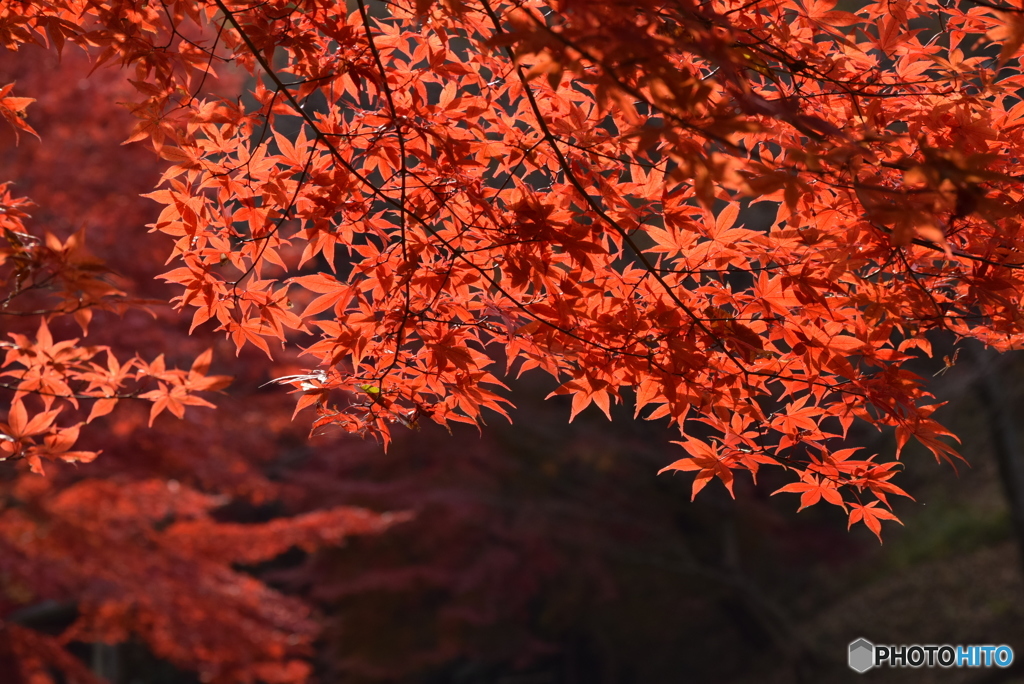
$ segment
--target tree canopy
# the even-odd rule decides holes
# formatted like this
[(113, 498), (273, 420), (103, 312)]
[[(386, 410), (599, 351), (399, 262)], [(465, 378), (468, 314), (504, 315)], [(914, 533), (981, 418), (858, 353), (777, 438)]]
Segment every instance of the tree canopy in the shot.
[[(70, 63), (83, 50), (95, 69), (131, 83), (117, 95), (137, 122), (123, 142), (150, 148), (165, 164), (147, 195), (161, 210), (149, 229), (163, 235), (174, 307), (191, 325), (223, 331), (238, 351), (250, 346), (274, 359), (301, 349), (303, 364), (273, 379), (276, 391), (295, 393), (296, 420), (308, 420), (314, 432), (343, 431), (389, 442), (393, 429), (414, 430), (426, 422), (481, 424), (510, 405), (502, 376), (538, 370), (558, 379), (553, 394), (571, 396), (571, 420), (592, 405), (609, 416), (613, 403), (631, 403), (638, 418), (668, 422), (679, 430), (679, 457), (667, 456), (665, 470), (694, 472), (693, 495), (716, 478), (731, 491), (736, 475), (783, 468), (791, 480), (777, 492), (800, 494), (800, 509), (825, 501), (880, 535), (881, 520), (896, 520), (889, 495), (908, 495), (893, 482), (902, 446), (915, 439), (941, 461), (960, 459), (923, 380), (904, 365), (929, 354), (935, 330), (1009, 351), (1024, 340), (1020, 162), (1024, 148), (1024, 104), (1018, 56), (1024, 37), (1024, 9), (999, 3), (904, 0), (843, 5), (815, 0), (470, 1), (172, 0), (21, 0), (0, 6), (0, 40), (7, 50), (46, 48)], [(149, 423), (166, 410), (179, 418), (229, 381), (211, 373), (212, 352), (197, 352), (184, 370), (127, 343), (93, 344), (100, 313), (152, 308), (155, 302), (118, 286), (103, 258), (85, 249), (89, 225), (70, 233), (34, 223), (32, 203), (8, 183), (0, 196), (0, 319), (9, 324), (0, 374), (7, 414), (0, 426), (0, 454), (42, 474), (47, 461), (89, 462), (99, 453), (79, 436), (129, 398), (150, 402)], [(38, 78), (0, 88), (0, 110), (18, 140), (34, 135), (32, 102), (52, 85)], [(896, 452), (868, 455), (845, 439), (854, 420), (896, 430)], [(132, 243), (145, 227), (117, 224), (112, 206), (104, 218), (116, 240)], [(207, 502), (199, 497), (178, 513), (201, 521)], [(57, 88), (68, 111), (78, 106), (69, 88)], [(378, 519), (352, 529), (384, 529), (390, 522)]]

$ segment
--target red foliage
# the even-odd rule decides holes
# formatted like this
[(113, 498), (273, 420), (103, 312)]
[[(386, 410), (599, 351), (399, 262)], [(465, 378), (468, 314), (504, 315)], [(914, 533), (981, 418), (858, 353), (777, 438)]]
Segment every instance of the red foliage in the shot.
[[(174, 242), (160, 247), (110, 207), (89, 216), (88, 231), (101, 234), (103, 261), (89, 255), (80, 226), (50, 226), (7, 184), (0, 199), (0, 315), (11, 322), (0, 374), (8, 408), (0, 433), (0, 454), (41, 474), (45, 463), (84, 462), (135, 431), (136, 414), (105, 418), (129, 398), (148, 402), (150, 425), (165, 411), (188, 421), (228, 380), (210, 373), (213, 352), (186, 340), (184, 332), (223, 331), (238, 355), (250, 346), (283, 363), (272, 383), (292, 387), (316, 434), (330, 430), (375, 436), (387, 446), (393, 426), (482, 424), (486, 409), (507, 416), (497, 357), (514, 373), (538, 368), (559, 380), (553, 394), (571, 396), (570, 421), (592, 404), (610, 416), (613, 404), (632, 399), (636, 415), (678, 427), (687, 454), (664, 469), (696, 472), (693, 495), (715, 478), (731, 491), (737, 474), (770, 466), (788, 471), (802, 508), (826, 500), (878, 534), (890, 511), (899, 451), (912, 437), (945, 462), (959, 458), (921, 380), (903, 366), (931, 349), (928, 334), (940, 329), (1005, 350), (1018, 346), (1024, 333), (1020, 178), (1014, 173), (1024, 145), (1017, 56), (1024, 33), (1020, 10), (987, 4), (948, 7), (923, 0), (869, 4), (851, 14), (824, 2), (507, 2), (447, 0), (369, 6), (358, 0), (347, 15), (332, 1), (176, 0), (157, 6), (135, 0), (32, 0), (0, 7), (0, 40), (7, 48), (62, 54), (60, 88), (37, 73), (0, 89), (0, 111), (18, 134), (51, 134), (34, 120), (36, 108), (68, 112), (84, 48), (94, 69), (117, 64), (130, 76), (130, 89), (106, 69), (76, 125), (96, 126), (120, 96), (137, 121), (124, 142), (144, 143), (166, 164), (147, 183), (109, 157), (47, 159), (44, 147), (19, 170), (23, 176), (59, 166), (97, 174), (104, 187), (143, 192), (161, 207), (150, 227)], [(289, 548), (334, 543), (346, 533), (378, 531), (397, 519), (333, 508), (243, 530), (213, 521), (205, 491), (230, 486), (256, 500), (280, 494), (256, 472), (234, 481), (195, 455), (178, 465), (195, 484), (172, 491), (129, 465), (118, 488), (61, 473), (48, 494), (26, 474), (11, 475), (10, 546), (29, 568), (72, 557), (84, 570), (60, 575), (69, 587), (98, 578), (119, 544), (152, 544), (151, 568), (89, 604), (64, 638), (120, 639), (128, 623), (159, 654), (226, 680), (300, 681), (306, 670), (295, 660), (309, 640), (299, 608), (231, 570), (231, 563), (260, 561)], [(233, 647), (216, 641), (216, 624), (200, 644), (177, 633), (206, 620), (202, 592), (245, 587), (222, 619), (253, 625)], [(896, 431), (897, 453), (861, 456), (844, 441), (855, 419)], [(139, 583), (146, 572), (184, 585), (193, 607), (142, 606)], [(175, 263), (163, 275), (188, 326), (156, 308), (149, 267), (161, 252)], [(50, 216), (68, 189), (36, 176), (26, 191)], [(190, 439), (213, 460), (219, 437), (180, 434), (159, 450), (168, 464)], [(41, 525), (63, 542), (17, 546)], [(88, 444), (87, 431), (102, 423), (119, 439)], [(155, 516), (146, 516), (137, 491), (154, 493)], [(122, 512), (110, 519), (98, 503), (109, 496)], [(161, 324), (143, 323), (138, 311), (149, 309)], [(233, 416), (225, 434), (245, 433)], [(282, 629), (301, 636), (282, 645)]]
[[(164, 261), (159, 242), (141, 234), (126, 242), (122, 229), (152, 220), (131, 197), (159, 178), (158, 161), (142, 149), (118, 148), (131, 119), (114, 105), (128, 94), (114, 71), (92, 69), (84, 55), (68, 53), (59, 64), (65, 79), (43, 86), (36, 117), (50, 145), (40, 147), (25, 141), (6, 156), (6, 166), (41, 206), (17, 199), (10, 184), (4, 190), (3, 296), (5, 417), (0, 420), (0, 449), (11, 464), (0, 475), (0, 614), (4, 615), (0, 679), (13, 682), (51, 683), (56, 672), (79, 684), (98, 681), (66, 648), (72, 643), (141, 641), (154, 655), (213, 682), (302, 682), (308, 678), (311, 643), (319, 631), (306, 603), (284, 595), (239, 569), (271, 559), (292, 548), (308, 550), (342, 543), (347, 536), (376, 533), (406, 517), (335, 504), (313, 509), (298, 501), (267, 522), (230, 523), (220, 511), (229, 505), (265, 506), (281, 500), (282, 490), (261, 472), (288, 441), (302, 439), (288, 423), (288, 398), (254, 394), (257, 375), (243, 375), (251, 390), (227, 398), (211, 394), (227, 385), (227, 377), (209, 373), (216, 340), (191, 338), (162, 304), (170, 296), (151, 280)], [(5, 63), (24, 85), (43, 84), (58, 65), (55, 57), (33, 48)], [(68, 606), (73, 619), (26, 627), (18, 623), (50, 605)], [(220, 404), (220, 414), (184, 414), (185, 406), (211, 406)], [(91, 461), (102, 450), (102, 457), (87, 469), (60, 466)], [(66, 110), (71, 99), (84, 103), (80, 113)], [(163, 419), (164, 409), (185, 421)], [(189, 370), (174, 370), (168, 358)]]

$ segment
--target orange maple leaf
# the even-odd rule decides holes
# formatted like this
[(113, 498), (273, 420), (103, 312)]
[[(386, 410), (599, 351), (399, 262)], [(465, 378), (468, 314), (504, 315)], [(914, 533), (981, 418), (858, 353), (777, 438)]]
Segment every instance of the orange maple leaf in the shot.
[(14, 129), (16, 144), (19, 139), (19, 131), (27, 132), (39, 139), (39, 135), (26, 121), (27, 114), (25, 110), (29, 104), (35, 102), (35, 98), (16, 97), (9, 95), (16, 84), (12, 82), (0, 88), (0, 113), (11, 125)]
[(731, 469), (726, 463), (727, 457), (723, 458), (713, 446), (689, 437), (686, 442), (673, 441), (691, 452), (691, 456), (680, 459), (661, 469), (658, 474), (671, 470), (686, 471), (698, 471), (692, 486), (691, 501), (715, 476), (720, 479), (730, 494), (734, 499), (733, 483), (734, 477)]
[(845, 504), (837, 488), (837, 483), (830, 479), (813, 475), (805, 472), (801, 477), (801, 481), (788, 484), (773, 492), (772, 495), (785, 492), (801, 493), (800, 507), (796, 510), (802, 510), (817, 503), (822, 499), (846, 510)]
[(854, 524), (858, 522), (862, 522), (878, 537), (880, 544), (882, 543), (881, 532), (881, 520), (889, 520), (894, 521), (902, 525), (902, 522), (891, 512), (883, 508), (877, 508), (879, 501), (873, 501), (865, 505), (854, 503), (850, 503), (851, 509), (849, 514), (848, 529)]

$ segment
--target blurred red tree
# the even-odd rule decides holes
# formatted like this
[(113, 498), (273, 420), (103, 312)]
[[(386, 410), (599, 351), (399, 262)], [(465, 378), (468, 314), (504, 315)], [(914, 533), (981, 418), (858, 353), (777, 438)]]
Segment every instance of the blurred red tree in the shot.
[[(942, 461), (959, 458), (921, 380), (903, 364), (932, 350), (927, 333), (941, 329), (1006, 351), (1021, 342), (1022, 251), (1017, 166), (1024, 145), (1018, 52), (1024, 38), (1023, 10), (994, 3), (885, 2), (846, 12), (827, 2), (431, 2), (340, 5), (319, 0), (209, 1), (26, 0), (0, 7), (0, 39), (8, 49), (47, 48), (63, 57), (54, 79), (38, 74), (0, 89), (0, 108), (17, 141), (35, 134), (31, 94), (80, 117), (76, 125), (104, 128), (111, 103), (124, 100), (137, 122), (125, 142), (145, 142), (166, 164), (144, 189), (131, 169), (106, 161), (94, 170), (103, 186), (143, 191), (163, 209), (151, 228), (172, 238), (174, 305), (189, 314), (190, 332), (209, 322), (241, 352), (249, 345), (285, 363), (274, 382), (292, 387), (317, 432), (333, 429), (389, 440), (393, 425), (483, 423), (484, 408), (505, 415), (504, 385), (489, 367), (547, 371), (572, 400), (570, 420), (592, 403), (609, 416), (612, 403), (632, 399), (636, 415), (676, 425), (687, 454), (664, 469), (696, 472), (693, 494), (717, 478), (731, 491), (735, 473), (773, 466), (788, 471), (802, 508), (825, 500), (877, 533), (888, 519), (900, 449), (913, 437)], [(160, 250), (111, 207), (84, 197), (90, 235), (101, 234), (103, 261), (89, 255), (80, 225), (53, 227), (7, 184), (3, 196), (0, 286), (10, 331), (0, 372), (9, 407), (0, 431), (1, 454), (41, 473), (45, 462), (89, 462), (105, 445), (84, 435), (127, 398), (149, 401), (149, 424), (165, 410), (180, 418), (227, 382), (209, 373), (212, 355), (186, 342), (165, 312), (145, 324), (135, 310), (155, 306), (147, 285), (122, 287), (108, 269), (138, 269)], [(74, 482), (53, 493), (24, 474), (11, 483), (10, 546), (28, 560), (53, 565), (23, 527), (75, 525), (137, 537), (228, 573), (232, 562), (257, 562), (290, 547), (330, 542), (348, 531), (377, 531), (396, 519), (342, 508), (248, 530), (282, 542), (238, 546), (211, 541), (242, 534), (209, 518), (210, 495), (140, 479), (111, 491), (108, 482)], [(211, 645), (180, 653), (159, 640), (171, 630), (136, 605), (130, 618), (159, 654), (225, 678), (302, 679), (302, 671), (267, 634), (251, 638), (267, 662), (223, 654)], [(863, 457), (844, 440), (854, 419), (896, 430), (897, 453)], [(83, 48), (95, 65), (121, 65), (130, 89), (111, 70), (80, 106), (70, 44)], [(63, 638), (111, 638), (117, 601), (104, 595)], [(26, 193), (47, 212), (67, 188), (39, 180)], [(51, 164), (86, 180), (85, 161), (67, 156)], [(125, 499), (118, 518), (97, 505), (110, 492)], [(102, 312), (126, 316), (100, 332), (92, 317)], [(303, 367), (293, 356), (310, 332)], [(269, 630), (282, 612), (256, 620)]]

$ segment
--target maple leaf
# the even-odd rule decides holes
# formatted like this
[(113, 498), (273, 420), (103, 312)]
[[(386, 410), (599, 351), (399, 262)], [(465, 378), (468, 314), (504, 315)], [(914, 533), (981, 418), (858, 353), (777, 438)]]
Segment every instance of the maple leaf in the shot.
[(579, 380), (569, 381), (551, 393), (547, 397), (568, 393), (572, 395), (571, 413), (569, 418), (570, 422), (583, 410), (592, 403), (599, 407), (606, 417), (611, 421), (610, 406), (611, 391), (606, 383), (598, 379), (583, 378)]
[(29, 133), (39, 139), (39, 135), (26, 121), (27, 115), (25, 110), (30, 103), (35, 102), (34, 98), (17, 97), (10, 95), (16, 83), (10, 83), (0, 88), (0, 113), (14, 129), (16, 143), (19, 139), (19, 132), (23, 131)]
[(19, 440), (44, 434), (49, 430), (59, 411), (54, 410), (41, 412), (30, 417), (23, 401), (19, 399), (14, 399), (8, 412), (5, 433), (15, 440)]
[(1000, 63), (1004, 64), (1015, 55), (1024, 42), (1024, 19), (1019, 12), (997, 12), (1000, 22), (987, 32), (986, 38), (995, 42), (1002, 43), (998, 59)]
[(685, 442), (673, 441), (691, 453), (691, 456), (680, 459), (661, 469), (658, 474), (671, 470), (682, 471), (697, 471), (692, 487), (691, 501), (712, 479), (719, 478), (734, 499), (732, 470), (723, 458), (714, 447), (696, 439), (688, 438)]
[(806, 472), (801, 475), (801, 481), (788, 484), (773, 492), (772, 495), (784, 492), (800, 493), (801, 497), (799, 511), (815, 504), (823, 499), (829, 503), (840, 507), (846, 510), (846, 505), (837, 487), (838, 483), (828, 478), (817, 476)]
[(872, 501), (865, 505), (862, 505), (858, 503), (850, 502), (850, 508), (848, 525), (848, 529), (854, 524), (858, 522), (862, 522), (876, 535), (881, 545), (882, 542), (881, 531), (881, 520), (890, 520), (902, 524), (902, 522), (891, 512), (883, 508), (877, 507), (879, 501)]

